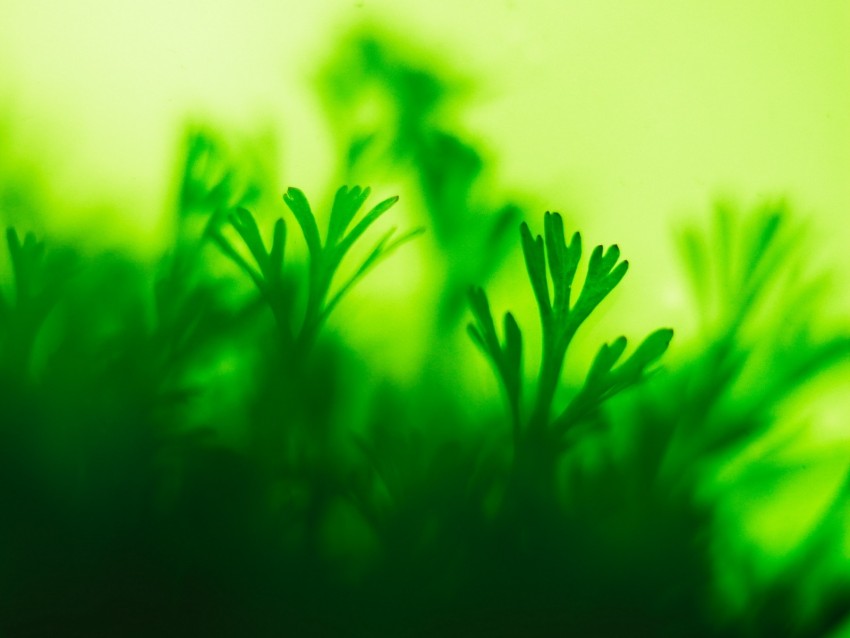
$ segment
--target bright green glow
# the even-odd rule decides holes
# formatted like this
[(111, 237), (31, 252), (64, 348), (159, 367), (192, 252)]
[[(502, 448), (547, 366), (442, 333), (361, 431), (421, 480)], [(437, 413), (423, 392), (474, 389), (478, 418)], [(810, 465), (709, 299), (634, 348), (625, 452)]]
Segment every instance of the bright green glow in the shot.
[[(315, 136), (318, 121), (308, 114), (299, 82), (332, 40), (330, 27), (369, 14), (425, 42), (433, 37), (448, 48), (445, 58), (462, 60), (491, 90), (468, 123), (500, 151), (506, 177), (546, 189), (554, 203), (562, 194), (574, 199), (606, 235), (627, 229), (642, 257), (656, 251), (640, 247), (639, 238), (655, 237), (667, 217), (721, 189), (752, 196), (784, 191), (836, 224), (850, 207), (850, 82), (850, 45), (845, 37), (850, 15), (847, 3), (716, 2), (700, 6), (652, 2), (475, 2), (451, 5), (375, 2), (254, 3), (250, 8), (235, 2), (156, 2), (143, 4), (100, 0), (73, 4), (7, 0), (0, 9), (6, 87), (34, 132), (46, 123), (46, 138), (58, 135), (67, 139), (67, 156), (60, 159), (58, 177), (88, 193), (115, 185), (135, 187), (131, 197), (153, 205), (164, 190), (161, 163), (178, 120), (195, 111), (243, 123), (270, 116), (290, 134), (308, 127), (303, 139)], [(309, 145), (299, 145), (299, 159), (285, 177), (306, 187), (304, 164), (314, 164)], [(132, 214), (150, 216), (155, 205)]]

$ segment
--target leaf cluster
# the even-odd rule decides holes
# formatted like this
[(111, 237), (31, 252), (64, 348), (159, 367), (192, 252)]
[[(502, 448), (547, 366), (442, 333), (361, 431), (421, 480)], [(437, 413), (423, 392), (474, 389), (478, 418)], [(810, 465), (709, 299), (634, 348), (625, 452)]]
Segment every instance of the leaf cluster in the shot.
[(66, 255), (48, 254), (44, 242), (37, 239), (33, 233), (27, 233), (22, 240), (15, 228), (8, 227), (5, 234), (6, 242), (11, 261), (14, 292), (8, 300), (0, 291), (0, 328), (5, 328), (6, 341), (5, 346), (8, 362), (21, 373), (26, 366), (37, 332), (58, 300), (69, 274), (70, 263)]
[(807, 384), (850, 357), (850, 338), (844, 329), (821, 325), (830, 281), (812, 262), (814, 253), (803, 226), (795, 223), (785, 202), (770, 202), (746, 214), (723, 202), (716, 206), (711, 226), (705, 229), (691, 225), (679, 233), (679, 247), (703, 323), (702, 348), (682, 372), (688, 386), (682, 397), (692, 407), (687, 410), (701, 416), (699, 454), (709, 456), (745, 444), (764, 431), (783, 402)]
[(268, 250), (254, 215), (246, 208), (238, 208), (227, 215), (227, 219), (250, 254), (253, 264), (244, 258), (236, 247), (218, 230), (213, 235), (214, 240), (225, 254), (248, 275), (274, 314), (284, 345), (300, 351), (309, 346), (323, 322), (344, 296), (363, 276), (400, 246), (420, 233), (419, 228), (397, 236), (395, 226), (385, 231), (349, 277), (337, 287), (333, 286), (334, 279), (344, 258), (364, 233), (398, 201), (398, 197), (387, 198), (375, 205), (358, 221), (351, 226), (370, 194), (369, 188), (343, 186), (336, 192), (324, 240), (321, 236), (315, 216), (304, 193), (296, 188), (289, 188), (282, 198), (294, 217), (307, 244), (309, 264), (306, 286), (306, 308), (299, 324), (294, 326), (294, 299), (297, 283), (285, 272), (285, 250), (287, 227), (282, 217), (275, 221), (271, 245)]
[(504, 339), (500, 341), (485, 292), (480, 288), (473, 288), (469, 295), (474, 321), (468, 327), (469, 334), (491, 362), (504, 388), (512, 417), (515, 443), (519, 443), (524, 435), (543, 438), (560, 448), (567, 430), (592, 416), (606, 400), (643, 380), (649, 369), (665, 352), (672, 337), (671, 329), (660, 329), (649, 335), (628, 358), (621, 362), (628, 341), (622, 336), (600, 348), (582, 386), (564, 408), (552, 415), (553, 403), (568, 348), (578, 329), (620, 282), (628, 269), (628, 262), (620, 260), (620, 251), (616, 245), (605, 250), (599, 245), (591, 252), (584, 281), (574, 301), (573, 288), (582, 256), (581, 235), (577, 232), (566, 242), (562, 218), (557, 212), (544, 215), (544, 236), (533, 237), (527, 224), (523, 223), (520, 232), (527, 273), (539, 312), (543, 336), (535, 399), (526, 423), (523, 418), (522, 392), (523, 388), (522, 332), (510, 311), (504, 315)]

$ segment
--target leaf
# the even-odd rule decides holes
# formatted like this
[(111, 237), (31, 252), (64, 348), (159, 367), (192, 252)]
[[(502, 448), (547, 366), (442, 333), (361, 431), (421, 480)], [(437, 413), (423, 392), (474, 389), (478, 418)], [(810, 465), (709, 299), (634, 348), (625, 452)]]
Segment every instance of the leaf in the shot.
[(476, 324), (470, 323), (467, 326), (467, 331), (473, 341), (482, 351), (487, 356), (489, 356), (489, 350), (484, 338)]
[(601, 246), (597, 246), (594, 250), (589, 263), (587, 276), (576, 304), (571, 313), (570, 320), (574, 331), (579, 327), (619, 283), (625, 275), (628, 269), (628, 261), (624, 261), (611, 268), (619, 255), (619, 250), (612, 246), (603, 258)]
[(482, 230), (479, 226), (474, 226), (473, 207), (471, 195), (475, 183), (479, 178), (484, 166), (483, 160), (474, 148), (452, 135), (436, 130), (429, 129), (421, 136), (422, 142), (417, 144), (416, 157), (418, 161), (419, 175), (428, 212), (434, 225), (438, 241), (449, 250), (465, 237)]
[(785, 220), (781, 211), (769, 211), (764, 218), (754, 225), (743, 249), (743, 255), (746, 260), (742, 275), (742, 283), (759, 270), (759, 265), (765, 262), (770, 249), (778, 238), (778, 234)]
[(11, 313), (11, 306), (2, 293), (0, 293), (0, 326), (5, 326), (9, 320)]
[(700, 316), (704, 321), (711, 311), (712, 298), (711, 285), (711, 274), (708, 256), (708, 249), (704, 236), (692, 228), (686, 228), (677, 235), (677, 241), (680, 257), (684, 263), (692, 292), (699, 311)]
[(254, 216), (247, 210), (243, 208), (239, 208), (228, 217), (231, 224), (237, 231), (252, 255), (264, 276), (268, 277), (269, 267), (269, 256), (267, 252), (261, 235)]
[(504, 317), (504, 346), (500, 343), (486, 294), (481, 287), (472, 287), (468, 293), (470, 304), (476, 323), (469, 324), (467, 328), (469, 335), (491, 363), (498, 379), (503, 386), (511, 413), (513, 432), (515, 442), (519, 441), (522, 380), (522, 336), (521, 331), (512, 313), (506, 313)]
[[(737, 288), (741, 282), (735, 281), (735, 261), (740, 256), (735, 253), (732, 225), (736, 213), (727, 203), (718, 203), (715, 208), (713, 253), (716, 257), (720, 284), (722, 289), (727, 290)], [(708, 245), (706, 248), (705, 257), (711, 258)]]
[(228, 209), (257, 198), (259, 188), (256, 175), (245, 175), (240, 164), (231, 157), (222, 141), (208, 131), (194, 129), (187, 132), (184, 144), (184, 156), (180, 168), (180, 183), (176, 206), (178, 215), (181, 219), (197, 213), (206, 214), (223, 208)]
[(494, 322), (486, 294), (481, 287), (472, 287), (468, 294), (473, 315), (477, 322), (477, 326), (470, 323), (469, 327), (472, 332), (473, 339), (480, 345), (485, 355), (493, 360), (499, 349)]
[(43, 243), (38, 241), (32, 232), (28, 232), (22, 242), (14, 228), (10, 227), (6, 231), (7, 244), (9, 251), (15, 280), (16, 300), (19, 307), (24, 304), (33, 302), (34, 297), (40, 293), (37, 287), (49, 282), (43, 271), (45, 267), (44, 263), (45, 247)]
[(607, 376), (610, 374), (611, 370), (626, 348), (627, 342), (625, 337), (621, 336), (611, 344), (603, 344), (595, 358), (588, 373), (585, 385), (589, 387), (599, 387), (603, 385)]
[(355, 272), (339, 289), (334, 296), (326, 305), (320, 319), (326, 318), (347, 292), (374, 267), (384, 259), (390, 256), (396, 249), (424, 232), (422, 228), (414, 229), (398, 237), (394, 241), (389, 241), (397, 230), (393, 228), (386, 232)]
[(315, 218), (308, 201), (306, 197), (302, 191), (294, 187), (290, 187), (282, 198), (295, 217), (300, 227), (312, 259), (319, 263), (322, 257), (322, 246), (318, 228)]
[(519, 375), (522, 365), (522, 333), (512, 313), (509, 312), (504, 315), (504, 323), (505, 345), (504, 352), (508, 369), (517, 372), (515, 382), (519, 382)]
[(354, 217), (370, 194), (370, 188), (361, 189), (358, 185), (352, 188), (344, 186), (337, 190), (332, 208), (326, 240), (326, 246), (331, 247), (335, 246), (343, 235)]
[(659, 329), (649, 335), (626, 361), (616, 368), (614, 366), (625, 350), (628, 341), (622, 336), (610, 344), (604, 344), (597, 353), (582, 387), (559, 416), (554, 420), (553, 429), (558, 437), (562, 437), (568, 429), (577, 425), (599, 409), (605, 401), (640, 382), (644, 379), (648, 367), (657, 361), (667, 349), (674, 333), (669, 329)]
[(520, 228), (522, 245), (527, 270), (534, 294), (542, 317), (547, 321), (552, 311), (547, 280), (543, 238), (538, 235), (534, 240), (527, 224), (523, 222)]
[(569, 290), (571, 282), (568, 278), (568, 249), (566, 245), (562, 218), (559, 214), (546, 212), (544, 219), (544, 231), (547, 256), (554, 292), (555, 315), (565, 314), (569, 309)]
[(664, 328), (655, 331), (645, 338), (628, 360), (616, 369), (615, 374), (618, 378), (619, 383), (633, 384), (641, 380), (648, 367), (653, 364), (666, 352), (673, 337), (673, 329)]
[(275, 223), (272, 246), (268, 259), (269, 267), (269, 271), (265, 276), (270, 280), (278, 280), (282, 277), (285, 254), (286, 230), (286, 226), (283, 218), (279, 218)]
[(16, 230), (10, 226), (6, 231), (6, 239), (12, 265), (13, 273), (15, 278), (16, 292), (19, 299), (22, 295), (22, 281), (26, 276), (24, 272), (25, 268), (23, 264), (23, 248)]
[(582, 240), (579, 232), (575, 232), (572, 237), (568, 248), (567, 263), (567, 267), (564, 276), (568, 283), (567, 292), (567, 296), (565, 300), (565, 307), (568, 312), (570, 309), (571, 292), (575, 277), (582, 254)]
[(601, 271), (607, 273), (613, 268), (619, 259), (620, 255), (620, 248), (615, 244), (607, 249), (601, 261)]
[(337, 265), (353, 244), (369, 227), (398, 201), (399, 197), (395, 196), (384, 200), (371, 209), (367, 215), (362, 219), (336, 247), (333, 256), (332, 262)]
[(245, 259), (217, 229), (210, 232), (209, 237), (222, 251), (231, 260), (251, 278), (257, 288), (262, 292), (265, 288), (265, 283), (261, 274), (245, 260)]
[[(560, 451), (565, 444), (564, 435), (570, 426), (580, 422), (596, 411), (608, 398), (643, 379), (647, 369), (667, 350), (673, 331), (664, 329), (651, 333), (624, 363), (616, 367), (628, 344), (624, 336), (602, 345), (592, 363), (583, 386), (555, 419), (551, 415), (567, 351), (576, 330), (605, 297), (620, 283), (628, 268), (628, 261), (620, 261), (620, 250), (616, 244), (605, 250), (599, 245), (591, 252), (584, 284), (574, 308), (570, 308), (571, 290), (582, 254), (582, 236), (576, 231), (567, 245), (562, 221), (558, 213), (547, 212), (544, 217), (544, 237), (534, 237), (525, 221), (520, 226), (520, 238), (530, 283), (538, 305), (543, 333), (542, 348), (535, 400), (525, 427), (521, 421), (522, 357), (522, 334), (512, 314), (508, 312), (504, 317), (504, 342), (499, 341), (486, 295), (481, 288), (472, 288), (468, 295), (475, 322), (468, 326), (469, 335), (491, 362), (508, 395), (513, 425), (515, 450), (518, 455), (526, 444), (531, 448), (553, 445)], [(554, 309), (548, 292), (547, 264), (554, 290)]]

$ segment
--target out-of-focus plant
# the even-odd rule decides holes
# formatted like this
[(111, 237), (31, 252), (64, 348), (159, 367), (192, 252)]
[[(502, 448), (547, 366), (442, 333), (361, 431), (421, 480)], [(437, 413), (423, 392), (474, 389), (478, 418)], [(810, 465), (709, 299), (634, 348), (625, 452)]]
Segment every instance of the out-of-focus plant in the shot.
[(0, 291), (0, 366), (6, 373), (23, 378), (28, 376), (31, 357), (37, 335), (48, 315), (59, 299), (63, 286), (68, 280), (71, 262), (68, 255), (48, 253), (44, 243), (38, 240), (33, 233), (27, 233), (22, 240), (15, 229), (10, 227), (6, 232), (6, 243), (11, 261), (14, 286), (14, 293), (7, 299)]
[(768, 204), (747, 215), (722, 204), (716, 208), (713, 231), (706, 233), (690, 227), (680, 234), (680, 245), (704, 327), (699, 352), (670, 379), (686, 409), (676, 418), (680, 424), (668, 455), (669, 465), (689, 473), (710, 465), (722, 456), (749, 444), (771, 427), (781, 407), (808, 384), (850, 356), (850, 337), (839, 327), (824, 326), (819, 314), (826, 288), (826, 274), (813, 270), (804, 227), (794, 222), (785, 204)]
[(344, 38), (319, 75), (317, 85), (340, 147), (340, 157), (346, 158), (341, 170), (345, 176), (378, 173), (407, 174), (414, 184), (416, 197), (421, 197), (436, 244), (445, 263), (437, 323), (438, 332), (454, 326), (462, 317), (466, 290), (471, 284), (485, 282), (500, 265), (510, 246), (510, 232), (521, 216), (517, 205), (507, 202), (495, 202), (484, 198), (485, 159), (475, 145), (451, 129), (449, 114), (457, 100), (469, 92), (471, 83), (431, 57), (419, 59), (404, 46), (376, 30), (354, 31)]
[[(743, 489), (761, 481), (774, 481), (794, 471), (786, 466), (777, 473), (771, 456), (779, 453), (796, 438), (787, 434), (777, 437), (788, 402), (818, 379), (850, 359), (850, 336), (842, 326), (830, 326), (821, 311), (828, 288), (826, 273), (811, 266), (812, 251), (803, 225), (795, 221), (785, 203), (768, 203), (753, 211), (742, 212), (725, 203), (717, 206), (710, 230), (689, 226), (679, 234), (679, 243), (703, 329), (688, 356), (638, 398), (628, 438), (628, 464), (636, 482), (661, 486), (678, 499), (698, 500), (706, 507), (725, 498), (727, 490)], [(834, 597), (823, 596), (821, 604), (805, 606), (801, 601), (798, 583), (811, 582), (835, 542), (845, 496), (840, 491), (833, 506), (780, 571), (782, 575), (767, 587), (746, 577), (749, 601), (726, 621), (745, 635), (827, 635), (847, 613), (838, 582), (823, 585)], [(716, 478), (728, 464), (757, 444), (768, 449), (737, 472), (734, 481)], [(756, 568), (753, 564), (739, 567), (745, 574)], [(715, 543), (726, 542), (720, 528)], [(639, 424), (652, 425), (650, 437)], [(764, 560), (751, 554), (752, 561)]]

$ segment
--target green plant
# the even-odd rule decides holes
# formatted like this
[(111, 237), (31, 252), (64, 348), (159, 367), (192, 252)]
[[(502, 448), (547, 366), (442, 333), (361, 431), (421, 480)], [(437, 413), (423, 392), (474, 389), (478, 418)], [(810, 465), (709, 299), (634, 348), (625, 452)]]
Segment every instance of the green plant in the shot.
[[(726, 202), (716, 203), (709, 226), (690, 225), (679, 233), (679, 247), (701, 321), (701, 332), (692, 353), (643, 404), (640, 420), (658, 423), (660, 430), (668, 432), (659, 479), (692, 490), (729, 464), (739, 467), (732, 475), (739, 491), (773, 492), (797, 473), (827, 462), (817, 456), (835, 454), (831, 445), (818, 452), (794, 451), (811, 424), (788, 406), (808, 387), (850, 360), (850, 333), (824, 310), (833, 293), (830, 273), (817, 264), (818, 247), (811, 242), (810, 229), (783, 201), (772, 201), (745, 212)], [(835, 547), (840, 544), (850, 482), (846, 477), (808, 532), (775, 569), (776, 575), (771, 583), (747, 582), (749, 599), (739, 613), (754, 635), (828, 636), (849, 617), (846, 576), (823, 575), (834, 562)], [(803, 602), (799, 584), (805, 582), (818, 590), (817, 601)], [(740, 572), (752, 573), (759, 558), (749, 554)], [(722, 501), (727, 495), (715, 483), (712, 496)], [(758, 459), (742, 464), (736, 459), (749, 456), (758, 449)], [(717, 546), (730, 542), (728, 534), (718, 534)], [(676, 397), (676, 411), (667, 406), (671, 395)], [(820, 399), (812, 395), (808, 402), (817, 403)]]
[(397, 236), (395, 226), (386, 231), (350, 276), (331, 293), (334, 278), (345, 256), (367, 229), (397, 202), (398, 197), (390, 197), (378, 203), (349, 230), (354, 218), (369, 196), (371, 189), (357, 186), (350, 188), (344, 186), (337, 191), (332, 208), (324, 241), (321, 237), (315, 216), (304, 193), (296, 188), (289, 188), (283, 198), (299, 226), (308, 247), (309, 266), (306, 287), (306, 307), (299, 324), (293, 325), (293, 306), (297, 283), (284, 272), (286, 226), (282, 217), (275, 222), (271, 247), (267, 250), (255, 218), (248, 209), (238, 208), (226, 217), (255, 261), (251, 265), (219, 231), (213, 231), (213, 238), (227, 256), (249, 276), (274, 314), (284, 347), (302, 354), (312, 343), (320, 327), (347, 292), (370, 270), (400, 246), (422, 232), (419, 228)]
[[(445, 265), (434, 328), (437, 335), (455, 328), (464, 317), (466, 292), (470, 284), (486, 282), (498, 269), (510, 246), (511, 230), (522, 216), (517, 203), (494, 198), (486, 148), (458, 131), (459, 126), (450, 116), (454, 102), (473, 88), (470, 80), (461, 76), (431, 55), (421, 57), (387, 33), (379, 34), (358, 30), (348, 35), (318, 75), (317, 85), (332, 126), (336, 129), (344, 179), (400, 172), (416, 186), (411, 193), (427, 216), (431, 236)], [(377, 120), (357, 116), (378, 111), (387, 115)]]
[(619, 283), (628, 269), (628, 262), (620, 260), (620, 249), (615, 245), (605, 250), (599, 245), (591, 253), (584, 282), (573, 303), (573, 286), (582, 255), (581, 235), (576, 231), (567, 245), (562, 218), (558, 213), (546, 213), (544, 220), (544, 236), (533, 237), (526, 222), (520, 228), (526, 267), (539, 312), (543, 337), (539, 371), (533, 403), (528, 417), (524, 417), (523, 390), (522, 332), (510, 311), (504, 315), (504, 340), (500, 341), (486, 294), (481, 288), (472, 288), (469, 295), (474, 321), (468, 327), (469, 334), (490, 361), (504, 388), (511, 416), (515, 454), (515, 472), (541, 474), (545, 482), (551, 482), (557, 457), (565, 450), (569, 431), (592, 416), (606, 400), (643, 380), (649, 369), (666, 351), (673, 334), (671, 329), (661, 329), (650, 334), (626, 360), (619, 363), (628, 341), (622, 336), (599, 349), (582, 386), (567, 404), (553, 415), (553, 405), (567, 351), (578, 329)]
[(814, 249), (808, 240), (805, 225), (795, 220), (784, 202), (768, 202), (751, 211), (740, 211), (725, 203), (716, 204), (711, 225), (706, 230), (692, 225), (679, 233), (679, 246), (701, 324), (698, 348), (669, 380), (672, 387), (665, 391), (677, 395), (682, 408), (675, 416), (675, 434), (667, 460), (670, 466), (691, 471), (738, 451), (769, 431), (783, 405), (806, 385), (848, 359), (850, 340), (844, 327), (824, 325), (822, 309), (830, 291), (827, 273), (812, 266)]
[(68, 278), (70, 263), (65, 256), (58, 254), (48, 254), (44, 242), (37, 239), (33, 233), (27, 233), (22, 240), (15, 229), (10, 227), (6, 231), (6, 243), (11, 261), (14, 286), (14, 294), (8, 301), (0, 291), (0, 336), (0, 353), (6, 366), (15, 374), (25, 375), (37, 334), (48, 315), (57, 302), (63, 287)]

